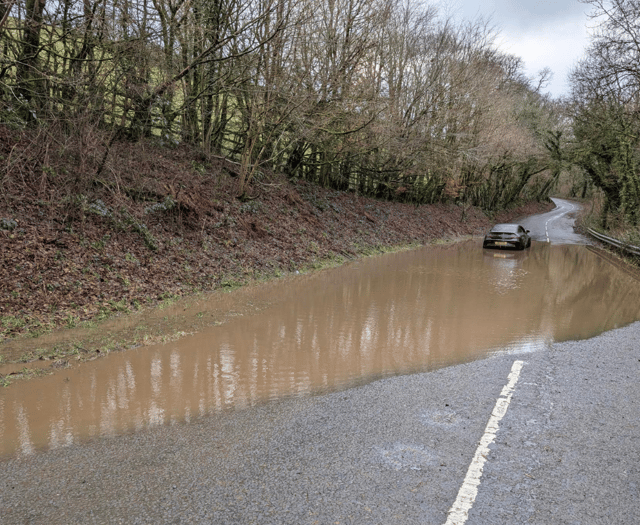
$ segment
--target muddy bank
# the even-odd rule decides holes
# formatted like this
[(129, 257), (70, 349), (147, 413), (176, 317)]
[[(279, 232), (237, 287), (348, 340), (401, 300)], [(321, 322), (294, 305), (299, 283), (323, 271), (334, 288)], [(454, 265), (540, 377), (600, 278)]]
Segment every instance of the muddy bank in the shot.
[[(87, 321), (47, 331), (37, 337), (23, 336), (6, 337), (0, 347), (4, 363), (30, 363), (26, 370), (22, 364), (0, 367), (0, 375), (15, 377), (31, 374), (40, 374), (45, 367), (67, 367), (77, 360), (94, 359), (114, 350), (162, 342), (226, 322), (229, 318), (253, 313), (264, 307), (265, 286), (263, 278), (271, 277), (268, 287), (277, 288), (281, 279), (290, 274), (300, 280), (300, 273), (330, 265), (340, 264), (353, 258), (404, 245), (419, 244), (481, 233), (490, 225), (489, 219), (479, 214), (467, 222), (460, 220), (459, 210), (454, 207), (426, 207), (419, 209), (388, 203), (375, 203), (386, 209), (390, 218), (385, 226), (376, 230), (372, 221), (343, 220), (341, 229), (335, 228), (336, 236), (330, 236), (317, 225), (318, 231), (306, 231), (318, 241), (307, 241), (305, 253), (305, 238), (298, 245), (291, 240), (287, 250), (278, 250), (278, 244), (248, 239), (229, 248), (227, 257), (217, 257), (206, 250), (194, 250), (182, 256), (198, 261), (203, 266), (213, 266), (228, 279), (238, 279), (234, 284), (224, 283), (209, 287), (180, 286), (185, 280), (184, 266), (172, 267), (170, 258), (176, 256), (169, 249), (156, 255), (156, 263), (161, 271), (152, 279), (144, 280), (139, 300), (147, 305), (109, 316), (100, 312), (92, 317), (88, 313), (100, 305), (87, 304), (84, 308)], [(110, 257), (126, 268), (127, 252), (110, 250)], [(531, 204), (511, 214), (535, 213), (549, 205)], [(268, 258), (263, 260), (244, 250), (243, 245), (268, 253)], [(103, 294), (111, 294), (112, 300), (122, 301), (122, 296), (117, 295), (119, 287), (105, 287)], [(368, 239), (357, 244), (349, 241), (350, 233), (354, 238), (359, 234)], [(66, 261), (67, 267), (76, 272), (81, 271), (73, 261)], [(288, 269), (277, 263), (281, 260), (295, 260)], [(276, 268), (271, 272), (259, 273), (261, 268), (270, 264)], [(343, 208), (357, 204), (358, 198), (342, 203)], [(169, 287), (174, 294), (161, 299)], [(230, 287), (242, 283), (248, 283), (239, 290)], [(135, 273), (127, 273), (126, 279), (136, 279)], [(307, 245), (315, 242), (318, 246), (312, 250)], [(122, 247), (124, 243), (114, 243), (114, 247)], [(353, 212), (346, 217), (358, 217)], [(334, 224), (340, 219), (332, 216)], [(25, 305), (23, 312), (31, 312)], [(218, 295), (210, 296), (212, 289)], [(57, 315), (65, 315), (64, 309)]]
[[(8, 177), (0, 203), (0, 254), (0, 355), (5, 363), (87, 352), (86, 345), (78, 344), (75, 349), (59, 349), (51, 332), (64, 328), (93, 327), (93, 323), (199, 293), (232, 289), (249, 283), (282, 276), (404, 246), (426, 244), (439, 239), (481, 234), (492, 222), (543, 211), (554, 205), (534, 202), (491, 219), (478, 209), (453, 205), (416, 206), (405, 203), (379, 201), (344, 192), (338, 192), (273, 175), (256, 182), (250, 200), (243, 202), (235, 197), (236, 178), (223, 160), (193, 159), (193, 153), (185, 150), (158, 151), (142, 149), (118, 152), (120, 169), (118, 180), (74, 186), (60, 175)], [(103, 351), (120, 347), (124, 341), (102, 340)]]

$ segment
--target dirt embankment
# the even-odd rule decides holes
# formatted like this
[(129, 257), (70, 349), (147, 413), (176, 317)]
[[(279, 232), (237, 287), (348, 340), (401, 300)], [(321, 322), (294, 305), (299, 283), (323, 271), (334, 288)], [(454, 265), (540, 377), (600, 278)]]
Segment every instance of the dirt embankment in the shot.
[[(331, 259), (352, 258), (403, 245), (428, 243), (441, 238), (481, 234), (493, 222), (478, 209), (449, 205), (419, 206), (373, 200), (350, 193), (337, 192), (274, 175), (263, 175), (253, 182), (247, 201), (236, 199), (237, 165), (220, 159), (207, 158), (186, 148), (163, 149), (147, 144), (115, 146), (110, 153), (110, 161), (101, 176), (90, 178), (70, 167), (73, 160), (48, 155), (47, 163), (34, 161), (33, 143), (5, 133), (0, 155), (5, 165), (0, 202), (0, 353), (8, 341), (24, 334), (35, 335), (60, 327), (72, 327), (86, 321), (141, 308), (162, 299), (238, 285), (312, 267)], [(532, 203), (494, 218), (499, 221), (548, 209), (552, 204)]]

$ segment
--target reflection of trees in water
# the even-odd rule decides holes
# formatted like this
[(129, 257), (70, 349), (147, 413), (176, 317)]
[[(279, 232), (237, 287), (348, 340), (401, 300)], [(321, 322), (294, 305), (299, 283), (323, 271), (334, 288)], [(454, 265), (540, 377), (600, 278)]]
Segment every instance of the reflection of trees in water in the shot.
[(582, 247), (568, 245), (551, 247), (532, 252), (534, 262), (539, 270), (535, 273), (544, 279), (530, 284), (529, 287), (544, 306), (543, 311), (553, 329), (554, 340), (558, 341), (591, 337), (602, 332), (637, 320), (640, 313), (640, 283), (625, 273), (615, 268), (592, 252)]
[(356, 269), (341, 269), (324, 273), (300, 286), (293, 284), (291, 299), (259, 314), (234, 321), (163, 347), (142, 348), (121, 353), (67, 372), (70, 381), (63, 381), (60, 375), (45, 378), (36, 383), (13, 384), (0, 400), (0, 434), (5, 452), (30, 452), (36, 447), (64, 445), (84, 436), (130, 431), (157, 424), (175, 423), (230, 407), (240, 408), (267, 399), (339, 387), (387, 374), (419, 370), (474, 358), (493, 348), (535, 340), (560, 340), (592, 336), (599, 332), (638, 319), (640, 307), (640, 285), (583, 247), (540, 245), (523, 253), (494, 257), (473, 243), (379, 257), (360, 263)]

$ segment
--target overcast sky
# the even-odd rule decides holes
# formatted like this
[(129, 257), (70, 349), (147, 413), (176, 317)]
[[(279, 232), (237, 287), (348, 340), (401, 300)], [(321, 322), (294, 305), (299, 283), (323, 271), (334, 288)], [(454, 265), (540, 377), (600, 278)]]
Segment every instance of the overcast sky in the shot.
[(458, 17), (473, 20), (479, 17), (489, 17), (500, 33), (500, 48), (523, 59), (527, 76), (532, 76), (545, 67), (549, 67), (553, 73), (553, 79), (547, 88), (543, 91), (555, 97), (569, 94), (567, 76), (572, 66), (581, 58), (588, 43), (589, 27), (593, 25), (589, 20), (587, 14), (591, 11), (591, 7), (576, 0), (454, 0), (451, 13)]

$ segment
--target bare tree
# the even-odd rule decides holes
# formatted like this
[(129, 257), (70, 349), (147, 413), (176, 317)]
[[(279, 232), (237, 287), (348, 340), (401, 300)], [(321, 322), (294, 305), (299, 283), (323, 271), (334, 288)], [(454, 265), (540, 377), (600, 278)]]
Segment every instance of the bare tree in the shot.
[(573, 150), (574, 161), (587, 173), (595, 185), (603, 191), (605, 199), (601, 220), (603, 227), (607, 227), (609, 212), (619, 214), (632, 225), (636, 225), (640, 219), (640, 173), (640, 0), (589, 0), (584, 2), (593, 7), (592, 15), (598, 25), (585, 59), (576, 66), (571, 74), (575, 144)]
[(45, 0), (26, 0), (25, 9), (25, 18), (22, 30), (23, 34), (21, 54), (17, 62), (18, 93), (25, 100), (33, 103), (29, 113), (42, 104), (45, 96), (46, 96), (43, 77), (39, 68), (40, 39), (41, 35), (45, 5)]
[(597, 24), (596, 33), (587, 52), (587, 56), (572, 73), (572, 80), (577, 91), (586, 87), (592, 95), (605, 96), (613, 95), (622, 102), (636, 101), (640, 95), (640, 0), (580, 0), (594, 8), (590, 16)]
[[(7, 53), (2, 72), (6, 94), (19, 93), (27, 108), (34, 110), (45, 101), (53, 119), (72, 123), (86, 151), (93, 149), (80, 119), (101, 130), (103, 148), (96, 172), (102, 172), (111, 142), (123, 136), (132, 140), (157, 136), (194, 144), (213, 154), (226, 156), (238, 164), (238, 195), (245, 199), (260, 171), (277, 170), (335, 188), (416, 202), (451, 200), (499, 207), (521, 194), (545, 164), (545, 133), (555, 125), (540, 91), (549, 77), (544, 70), (536, 85), (523, 77), (521, 60), (496, 51), (493, 28), (482, 19), (461, 24), (440, 15), (437, 9), (418, 0), (49, 0), (41, 0), (0, 0), (0, 27), (9, 20), (24, 32), (21, 40), (16, 38), (17, 31), (0, 31), (0, 41)], [(10, 10), (23, 18), (7, 19)]]

